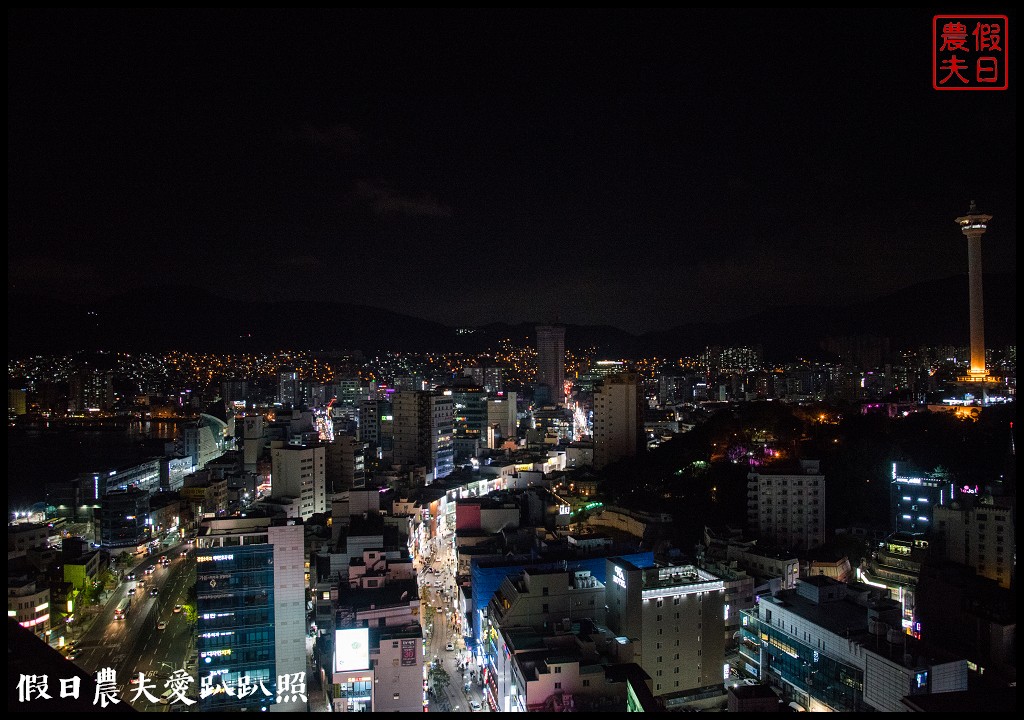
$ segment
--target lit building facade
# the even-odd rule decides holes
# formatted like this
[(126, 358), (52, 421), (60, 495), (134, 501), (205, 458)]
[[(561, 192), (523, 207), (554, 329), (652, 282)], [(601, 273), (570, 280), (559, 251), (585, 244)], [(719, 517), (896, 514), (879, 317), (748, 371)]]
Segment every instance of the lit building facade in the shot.
[(636, 662), (652, 677), (652, 693), (657, 696), (722, 685), (724, 681), (724, 662), (725, 586), (721, 578), (691, 565), (659, 565), (639, 567), (621, 558), (609, 558), (607, 562), (606, 585), (606, 624), (614, 634), (638, 641)]
[(918, 533), (927, 533), (932, 531), (933, 515), (934, 508), (952, 501), (955, 496), (955, 487), (953, 482), (941, 472), (926, 473), (915, 471), (905, 463), (893, 462), (890, 487), (891, 525), (895, 532)]
[(300, 389), (298, 373), (296, 369), (292, 367), (281, 367), (278, 373), (278, 388), (277, 399), (280, 404), (285, 407), (296, 407), (300, 402)]
[(9, 579), (8, 578), (8, 617), (31, 631), (38, 637), (48, 642), (51, 630), (50, 588), (46, 587), (40, 589), (35, 581)]
[[(276, 520), (250, 517), (204, 521), (196, 544), (197, 640), (200, 686), (213, 687), (215, 692), (200, 700), (199, 711), (307, 711), (307, 703), (301, 699), (277, 702), (278, 678), (306, 672), (306, 645), (304, 545), (304, 530), (301, 519)], [(242, 682), (263, 687), (244, 698), (239, 697), (236, 688)]]
[[(520, 692), (518, 698), (514, 692), (507, 654), (501, 651), (505, 645), (501, 639), (501, 630), (516, 627), (531, 627), (539, 631), (559, 629), (568, 633), (574, 624), (585, 618), (600, 623), (604, 621), (605, 587), (589, 570), (564, 571), (559, 569), (528, 569), (518, 575), (507, 577), (488, 603), (484, 633), (484, 694), (492, 711), (514, 711), (513, 702), (526, 703), (525, 693)], [(572, 689), (566, 677), (565, 692)], [(549, 690), (563, 690), (561, 686)]]
[(421, 465), (427, 468), (428, 482), (445, 477), (454, 470), (454, 404), (450, 395), (441, 395), (423, 391), (402, 391), (394, 394), (392, 403), (394, 419), (393, 431), (394, 435), (393, 463), (400, 465)]
[(967, 661), (936, 662), (907, 652), (906, 636), (899, 627), (899, 606), (890, 599), (873, 595), (869, 587), (861, 584), (846, 585), (820, 575), (800, 582), (795, 590), (782, 592), (775, 596), (762, 596), (754, 609), (742, 611), (741, 653), (749, 665), (758, 668), (760, 679), (782, 690), (784, 698), (810, 711), (861, 712), (865, 711), (898, 712), (907, 710), (902, 701), (906, 696), (967, 690)]
[(282, 446), (271, 449), (272, 467), (271, 478), (273, 495), (299, 498), (301, 518), (307, 520), (315, 514), (327, 512), (326, 463), (326, 448), (322, 445), (292, 446)]

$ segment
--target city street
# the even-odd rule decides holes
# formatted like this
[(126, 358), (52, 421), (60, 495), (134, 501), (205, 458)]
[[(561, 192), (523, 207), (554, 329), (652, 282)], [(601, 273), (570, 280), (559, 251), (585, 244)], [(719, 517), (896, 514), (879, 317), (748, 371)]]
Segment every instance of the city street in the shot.
[[(457, 606), (458, 596), (455, 590), (455, 564), (451, 547), (451, 535), (440, 541), (440, 547), (426, 557), (427, 561), (419, 572), (421, 604), (434, 608), (431, 631), (424, 656), (429, 663), (439, 662), (439, 667), (447, 673), (450, 682), (434, 697), (429, 698), (429, 710), (437, 712), (450, 712), (482, 710), (487, 707), (482, 696), (479, 676), (470, 663), (457, 620), (459, 611)], [(430, 613), (422, 613), (425, 619)]]
[[(195, 678), (193, 634), (184, 611), (174, 613), (173, 606), (187, 603), (189, 589), (194, 583), (194, 559), (180, 557), (180, 552), (192, 549), (189, 545), (183, 544), (158, 551), (125, 571), (125, 576), (133, 572), (137, 579), (123, 581), (106, 599), (85, 634), (77, 643), (75, 663), (88, 672), (95, 673), (100, 669), (110, 667), (115, 669), (122, 698), (131, 698), (131, 679), (145, 672), (147, 682), (157, 686), (150, 693), (158, 698), (165, 690), (163, 684), (174, 670), (185, 670)], [(164, 711), (167, 706), (149, 702), (144, 696), (135, 706), (137, 710)], [(131, 604), (126, 619), (115, 619), (115, 609), (122, 600), (131, 597)], [(160, 555), (167, 555), (170, 564), (164, 569), (158, 561)], [(150, 589), (157, 587), (158, 596), (150, 596)], [(145, 575), (145, 568), (153, 566), (153, 574)], [(199, 687), (195, 687), (189, 696), (197, 696)], [(157, 629), (160, 621), (166, 622), (165, 629)], [(146, 581), (144, 587), (138, 587), (140, 580)], [(128, 590), (137, 587), (132, 596)]]

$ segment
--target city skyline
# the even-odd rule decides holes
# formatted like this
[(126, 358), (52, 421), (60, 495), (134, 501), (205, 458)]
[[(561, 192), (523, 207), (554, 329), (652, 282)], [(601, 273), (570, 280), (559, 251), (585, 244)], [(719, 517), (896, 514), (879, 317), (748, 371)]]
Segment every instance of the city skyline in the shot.
[(940, 15), (928, 9), (15, 9), (8, 12), (8, 711), (586, 712), (1015, 710), (1016, 81), (1014, 13)]
[(471, 12), (16, 11), (10, 15), (9, 292), (80, 300), (169, 285), (199, 285), (218, 296), (362, 303), (452, 325), (558, 320), (571, 324), (607, 324), (634, 332), (750, 316), (767, 307), (791, 304), (849, 304), (965, 272), (966, 252), (949, 218), (973, 201), (994, 219), (984, 244), (985, 267), (1015, 273), (1015, 92), (941, 93), (932, 89), (928, 63), (932, 17), (924, 11), (876, 12)]

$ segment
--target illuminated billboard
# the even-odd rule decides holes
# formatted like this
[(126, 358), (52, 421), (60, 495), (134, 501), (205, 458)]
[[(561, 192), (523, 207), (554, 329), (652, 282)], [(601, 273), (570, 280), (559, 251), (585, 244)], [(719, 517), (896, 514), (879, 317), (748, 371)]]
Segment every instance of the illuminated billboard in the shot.
[(369, 669), (368, 628), (357, 628), (336, 630), (335, 643), (335, 661), (334, 672), (340, 672)]

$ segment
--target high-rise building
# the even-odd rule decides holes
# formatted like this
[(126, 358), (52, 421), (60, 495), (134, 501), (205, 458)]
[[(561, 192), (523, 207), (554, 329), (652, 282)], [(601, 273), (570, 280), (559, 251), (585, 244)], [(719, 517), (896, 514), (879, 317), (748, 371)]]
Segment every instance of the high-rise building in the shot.
[(994, 498), (990, 496), (980, 496), (976, 502), (972, 496), (962, 495), (955, 504), (934, 508), (935, 531), (944, 541), (942, 545), (945, 556), (950, 561), (973, 568), (978, 575), (995, 581), (1005, 588), (1011, 588), (1015, 569), (1015, 507), (1012, 498)]
[(643, 399), (639, 392), (637, 375), (633, 373), (621, 373), (607, 376), (595, 390), (594, 399), (594, 465), (598, 470), (618, 460), (637, 455), (643, 446)]
[(763, 541), (781, 548), (794, 548), (809, 549), (823, 545), (825, 537), (825, 477), (820, 472), (820, 463), (816, 460), (800, 460), (799, 469), (787, 472), (768, 468), (748, 474), (748, 523), (750, 531)]
[(537, 359), (538, 368), (537, 375), (537, 385), (547, 387), (547, 401), (556, 404), (561, 404), (565, 402), (564, 390), (565, 368), (565, 327), (544, 325), (536, 327)]
[(286, 496), (298, 498), (300, 502), (300, 514), (303, 520), (307, 520), (315, 514), (327, 512), (327, 499), (325, 453), (325, 447), (321, 445), (290, 446), (275, 440), (275, 445), (280, 445), (271, 449), (272, 469), (271, 479), (273, 496)]
[(451, 395), (453, 402), (453, 420), (456, 460), (464, 461), (475, 455), (474, 451), (486, 442), (487, 396), (483, 388), (478, 386), (456, 386), (451, 389)]
[(420, 465), (425, 467), (429, 482), (445, 477), (454, 470), (454, 439), (453, 430), (454, 404), (450, 395), (442, 395), (424, 391), (400, 391), (393, 395), (394, 445), (393, 463), (400, 465)]
[[(308, 711), (306, 699), (287, 693), (282, 678), (292, 687), (291, 679), (306, 677), (306, 637), (304, 529), (301, 520), (244, 517), (203, 521), (196, 546), (197, 638), (200, 683), (210, 685), (216, 691), (200, 699), (199, 709), (204, 712), (231, 711)], [(258, 691), (247, 695), (237, 691), (242, 684)]]
[(79, 372), (69, 377), (69, 411), (80, 413), (101, 410), (107, 411), (113, 408), (115, 398), (113, 388), (113, 373), (96, 370)]
[(292, 367), (280, 367), (278, 374), (278, 401), (282, 406), (289, 407), (296, 407), (300, 402), (300, 384), (297, 370)]
[(490, 393), (501, 393), (504, 391), (503, 376), (503, 368), (499, 366), (489, 366), (484, 369), (483, 378), (483, 385), (485, 390)]
[(340, 435), (335, 437), (334, 441), (326, 445), (326, 478), (328, 494), (340, 492), (353, 489), (364, 488), (366, 484), (365, 459), (368, 449), (368, 443), (360, 440), (350, 435)]
[(616, 635), (637, 640), (635, 660), (653, 680), (652, 692), (656, 696), (721, 685), (723, 681), (724, 651), (725, 586), (721, 578), (691, 565), (658, 565), (639, 567), (622, 558), (608, 558), (607, 563), (606, 586), (607, 625)]
[(243, 456), (244, 468), (248, 471), (255, 471), (265, 445), (266, 439), (265, 419), (260, 415), (247, 415), (243, 420)]
[(513, 392), (508, 392), (496, 397), (487, 399), (487, 405), (486, 428), (491, 431), (486, 433), (485, 441), (488, 447), (497, 447), (497, 443), (516, 438), (518, 430), (517, 415), (517, 394)]
[(224, 380), (222, 383), (222, 394), (224, 401), (229, 403), (236, 402), (245, 402), (248, 398), (248, 383), (243, 380)]

